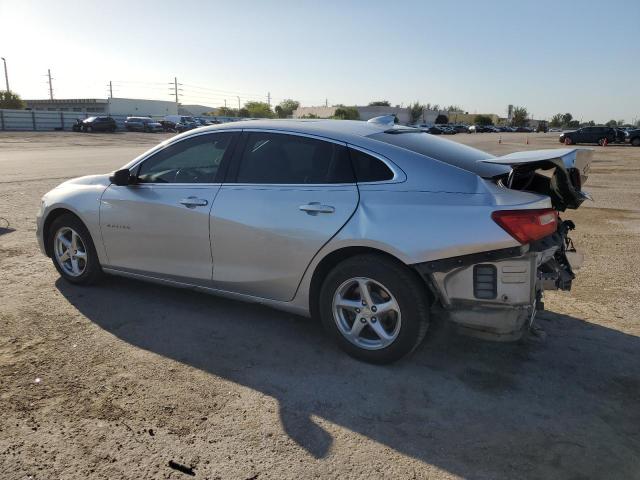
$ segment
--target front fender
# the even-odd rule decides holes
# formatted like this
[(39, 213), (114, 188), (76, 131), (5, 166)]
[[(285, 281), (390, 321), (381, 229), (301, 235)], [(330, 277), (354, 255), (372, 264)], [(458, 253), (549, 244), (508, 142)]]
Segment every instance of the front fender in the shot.
[(106, 188), (105, 183), (92, 184), (65, 183), (50, 191), (43, 197), (40, 211), (37, 218), (37, 229), (36, 233), (41, 250), (45, 253), (45, 228), (52, 213), (62, 210), (66, 210), (78, 216), (88, 229), (92, 239), (101, 264), (108, 264), (108, 258), (103, 243), (100, 228), (100, 199)]

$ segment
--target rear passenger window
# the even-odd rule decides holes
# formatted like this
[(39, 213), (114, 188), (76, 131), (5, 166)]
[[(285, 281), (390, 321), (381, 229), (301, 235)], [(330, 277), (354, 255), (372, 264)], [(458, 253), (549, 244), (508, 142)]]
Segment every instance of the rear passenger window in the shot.
[(351, 159), (356, 176), (357, 182), (376, 182), (389, 180), (393, 179), (394, 175), (390, 168), (382, 161), (372, 156), (358, 150), (353, 149), (349, 149)]
[(354, 178), (346, 147), (332, 143), (301, 136), (282, 134), (254, 132), (249, 133), (239, 167), (237, 178), (237, 183), (274, 184), (308, 184), (353, 183)]

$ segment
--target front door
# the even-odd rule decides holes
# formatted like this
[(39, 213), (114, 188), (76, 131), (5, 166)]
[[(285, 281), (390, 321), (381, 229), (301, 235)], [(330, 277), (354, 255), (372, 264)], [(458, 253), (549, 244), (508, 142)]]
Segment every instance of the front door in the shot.
[(110, 266), (135, 272), (186, 281), (210, 282), (212, 262), (209, 229), (209, 214), (215, 198), (220, 188), (219, 168), (224, 157), (230, 152), (235, 132), (222, 132), (196, 135), (170, 144), (132, 169), (132, 173), (137, 179), (133, 186), (109, 186), (101, 198), (100, 217), (101, 230)]
[(316, 253), (341, 229), (356, 209), (359, 197), (346, 147), (340, 144), (304, 136), (269, 132), (252, 131), (243, 133), (243, 150), (235, 155), (231, 167), (230, 178), (221, 188), (216, 198), (211, 215), (212, 249), (214, 258), (213, 283), (216, 288), (275, 300), (288, 301), (292, 299), (307, 267)]

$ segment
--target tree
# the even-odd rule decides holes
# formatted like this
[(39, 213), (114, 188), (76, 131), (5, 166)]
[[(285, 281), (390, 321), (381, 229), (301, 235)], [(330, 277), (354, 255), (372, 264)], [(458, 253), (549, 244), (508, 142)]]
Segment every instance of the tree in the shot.
[(450, 105), (446, 107), (445, 110), (451, 113), (463, 113), (463, 109), (459, 106), (455, 105)]
[(249, 111), (246, 107), (241, 107), (237, 112), (237, 116), (240, 117), (250, 117), (252, 116)]
[(386, 100), (380, 100), (378, 101), (373, 101), (368, 104), (370, 106), (387, 106), (387, 107), (391, 106), (390, 102)]
[(423, 112), (424, 106), (417, 101), (410, 105), (410, 123), (414, 124), (418, 122), (423, 116)]
[(568, 113), (566, 113), (562, 115), (562, 125), (569, 125), (573, 118), (572, 114)]
[(309, 113), (304, 115), (300, 118), (305, 119), (316, 119), (321, 118), (317, 115), (312, 113)]
[(290, 99), (286, 99), (281, 102), (275, 107), (275, 111), (278, 118), (287, 118), (293, 115), (293, 111), (300, 107), (300, 102)]
[(333, 119), (350, 120), (359, 120), (359, 114), (358, 110), (354, 107), (349, 107), (342, 106), (337, 108), (336, 108)]
[(251, 117), (260, 118), (271, 118), (275, 115), (271, 109), (269, 104), (265, 102), (250, 101), (246, 102), (244, 107), (248, 112), (247, 116)]
[(550, 125), (552, 127), (561, 127), (564, 123), (563, 114), (559, 113), (557, 113), (551, 118)]
[(19, 95), (13, 92), (9, 91), (0, 91), (0, 108), (5, 109), (24, 109), (26, 106), (25, 102), (21, 99)]
[(578, 128), (579, 126), (579, 121), (577, 120), (571, 120), (566, 126), (570, 128)]
[(493, 125), (493, 121), (492, 121), (491, 117), (490, 117), (486, 115), (476, 115), (474, 121), (475, 124), (483, 126), (489, 125)]
[(612, 119), (607, 122), (606, 122), (605, 126), (610, 127), (616, 127), (618, 125), (617, 121)]
[(439, 114), (436, 118), (435, 123), (438, 124), (446, 124), (450, 121), (449, 120), (447, 116), (443, 114)]
[(528, 122), (527, 118), (528, 114), (526, 107), (515, 106), (513, 110), (512, 117), (512, 124), (515, 126), (526, 126)]
[(217, 115), (230, 117), (237, 116), (237, 109), (230, 108), (228, 107), (219, 107), (217, 110)]

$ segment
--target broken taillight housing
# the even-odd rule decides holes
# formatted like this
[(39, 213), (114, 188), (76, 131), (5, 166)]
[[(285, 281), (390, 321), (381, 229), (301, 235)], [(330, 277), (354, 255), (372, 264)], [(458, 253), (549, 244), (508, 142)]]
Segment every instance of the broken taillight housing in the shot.
[(543, 238), (556, 232), (558, 225), (558, 213), (553, 209), (534, 209), (530, 210), (510, 210), (494, 211), (492, 214), (492, 219), (520, 243), (525, 244)]

